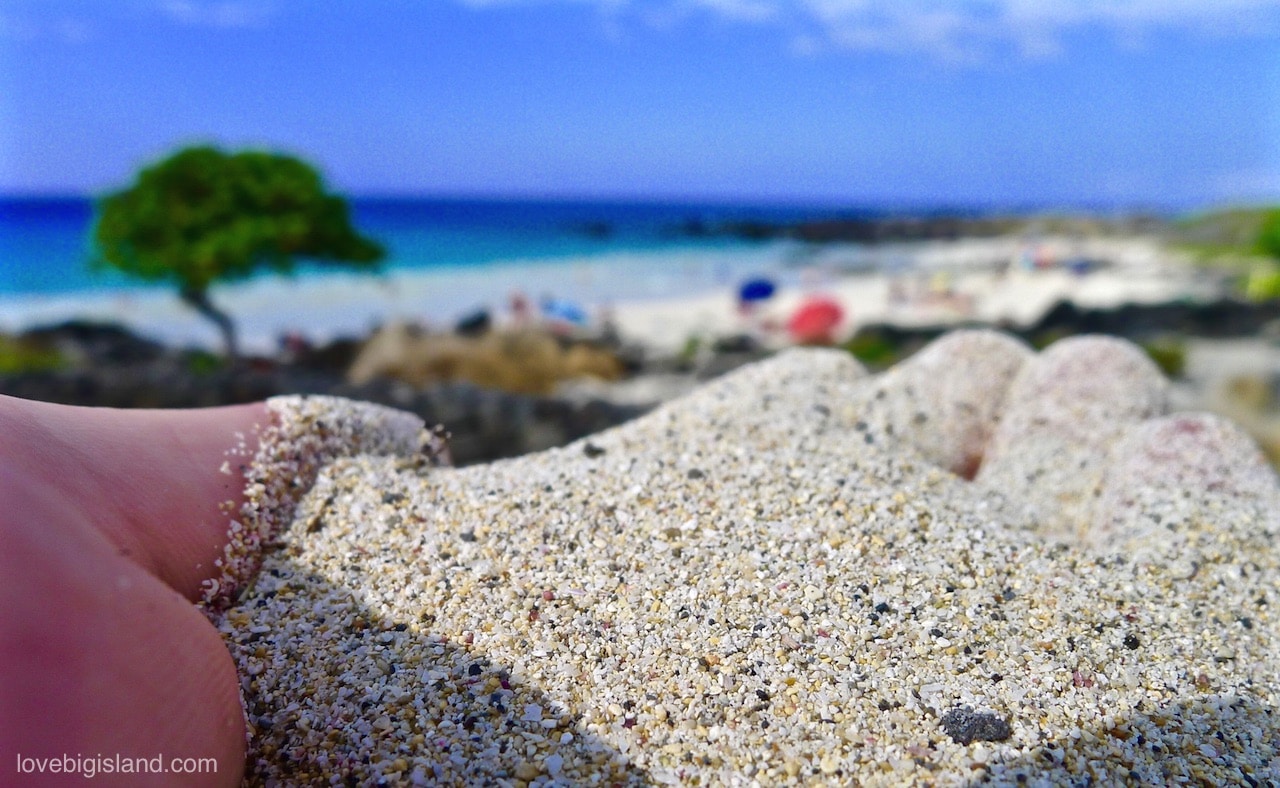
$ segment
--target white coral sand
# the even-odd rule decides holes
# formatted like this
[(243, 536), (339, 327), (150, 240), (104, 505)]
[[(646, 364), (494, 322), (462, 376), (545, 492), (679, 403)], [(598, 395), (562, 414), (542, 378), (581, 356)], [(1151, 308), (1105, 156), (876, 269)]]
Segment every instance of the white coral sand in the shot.
[(565, 448), (464, 470), (435, 467), (419, 457), (402, 419), (369, 405), (320, 398), (279, 400), (255, 472), (261, 495), (247, 507), (244, 528), (266, 544), (257, 580), (218, 619), (240, 669), (252, 733), (250, 783), (527, 784), (1166, 784), (1241, 784), (1280, 780), (1280, 648), (1279, 484), (1247, 437), (1214, 417), (1162, 414), (1162, 384), (1132, 347), (1099, 337), (1064, 342), (1039, 355), (1005, 337), (979, 331), (952, 336), (877, 378), (837, 351), (793, 350), (730, 374), (640, 419)]

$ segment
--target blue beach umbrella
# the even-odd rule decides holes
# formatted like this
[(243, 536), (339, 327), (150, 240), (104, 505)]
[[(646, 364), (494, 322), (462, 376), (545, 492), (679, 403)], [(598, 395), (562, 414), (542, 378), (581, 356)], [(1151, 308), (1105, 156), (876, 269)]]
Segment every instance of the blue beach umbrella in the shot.
[(550, 299), (542, 302), (542, 311), (544, 316), (549, 319), (562, 321), (576, 325), (586, 325), (588, 318), (586, 311), (576, 303), (559, 299)]
[(773, 296), (776, 291), (776, 286), (771, 280), (763, 278), (750, 279), (742, 284), (739, 290), (739, 300), (744, 303), (748, 303), (767, 300)]

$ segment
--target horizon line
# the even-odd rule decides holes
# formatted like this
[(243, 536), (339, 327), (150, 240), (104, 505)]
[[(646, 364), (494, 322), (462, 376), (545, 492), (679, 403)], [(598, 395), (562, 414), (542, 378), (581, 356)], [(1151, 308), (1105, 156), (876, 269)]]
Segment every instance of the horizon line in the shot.
[[(1276, 201), (1263, 198), (1197, 201), (1193, 203), (1158, 203), (1152, 200), (1095, 198), (1030, 200), (958, 199), (883, 198), (786, 195), (744, 195), (534, 193), (525, 191), (491, 192), (428, 190), (379, 190), (342, 191), (339, 195), (351, 202), (383, 202), (528, 203), (572, 205), (579, 204), (776, 209), (879, 212), (958, 213), (1041, 215), (1080, 213), (1091, 215), (1125, 216), (1186, 214), (1269, 207), (1276, 205)], [(14, 202), (94, 201), (104, 192), (57, 190), (0, 190), (0, 201)]]

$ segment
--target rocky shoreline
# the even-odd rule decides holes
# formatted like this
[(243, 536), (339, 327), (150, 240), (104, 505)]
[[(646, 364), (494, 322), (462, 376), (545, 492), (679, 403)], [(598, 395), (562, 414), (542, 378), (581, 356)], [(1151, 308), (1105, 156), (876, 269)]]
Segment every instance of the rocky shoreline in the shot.
[(676, 234), (693, 238), (724, 237), (758, 241), (788, 239), (811, 243), (854, 243), (867, 244), (988, 238), (1020, 233), (1049, 231), (1093, 235), (1107, 234), (1120, 235), (1144, 234), (1167, 229), (1167, 222), (1155, 216), (1134, 216), (1116, 220), (1094, 217), (1028, 217), (1024, 215), (981, 215), (935, 213), (922, 215), (838, 216), (820, 217), (791, 222), (744, 220), (721, 222), (688, 221), (673, 230)]
[(72, 405), (125, 408), (188, 408), (240, 404), (288, 394), (326, 394), (381, 404), (411, 412), (428, 423), (448, 424), (453, 436), (454, 458), (458, 464), (484, 462), (558, 446), (633, 418), (649, 408), (615, 404), (606, 400), (524, 396), (458, 383), (420, 389), (388, 379), (376, 379), (356, 386), (346, 381), (345, 372), (358, 342), (340, 342), (294, 360), (253, 358), (234, 368), (201, 351), (171, 349), (135, 336), (116, 326), (71, 323), (27, 332), (22, 338), (60, 349), (65, 357), (76, 359), (64, 367), (0, 375), (0, 394)]
[[(723, 337), (687, 357), (657, 356), (640, 348), (610, 345), (626, 375), (616, 383), (587, 382), (568, 384), (546, 395), (514, 394), (460, 382), (419, 387), (381, 376), (355, 385), (347, 376), (364, 340), (348, 339), (300, 352), (252, 358), (232, 368), (205, 351), (169, 348), (114, 325), (72, 322), (30, 330), (5, 340), (11, 356), (20, 348), (25, 354), (26, 368), (0, 365), (0, 394), (67, 404), (127, 408), (181, 408), (237, 404), (290, 394), (325, 394), (378, 403), (413, 413), (428, 423), (445, 423), (454, 435), (454, 460), (461, 465), (490, 461), (562, 445), (634, 418), (679, 392), (770, 354), (747, 337)], [(1280, 302), (1254, 303), (1227, 299), (1204, 303), (1129, 304), (1115, 309), (1083, 309), (1064, 301), (1029, 327), (999, 327), (1036, 347), (1079, 333), (1104, 333), (1173, 349), (1167, 372), (1176, 373), (1180, 343), (1191, 337), (1226, 338), (1263, 336), (1280, 326)], [(874, 370), (901, 361), (953, 327), (879, 324), (863, 326), (845, 348)], [(1269, 392), (1278, 382), (1268, 380), (1261, 383)]]

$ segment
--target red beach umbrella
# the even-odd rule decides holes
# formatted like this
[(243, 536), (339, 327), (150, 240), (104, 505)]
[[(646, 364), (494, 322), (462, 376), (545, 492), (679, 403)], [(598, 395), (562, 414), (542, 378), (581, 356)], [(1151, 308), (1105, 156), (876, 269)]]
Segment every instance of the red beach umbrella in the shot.
[(813, 297), (803, 302), (787, 321), (786, 328), (793, 341), (800, 344), (831, 344), (834, 340), (834, 331), (844, 318), (844, 310), (838, 302), (828, 297)]

